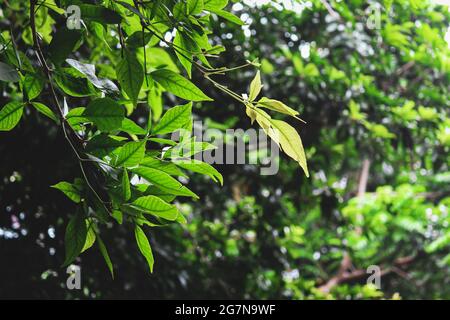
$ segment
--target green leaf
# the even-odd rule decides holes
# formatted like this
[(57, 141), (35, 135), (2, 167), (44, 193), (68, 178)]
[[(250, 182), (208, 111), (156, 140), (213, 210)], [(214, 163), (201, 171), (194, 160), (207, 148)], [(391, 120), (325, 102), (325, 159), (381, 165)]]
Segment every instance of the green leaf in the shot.
[(82, 253), (92, 247), (96, 240), (96, 234), (94, 228), (94, 223), (92, 220), (86, 219), (85, 221), (87, 230), (86, 241), (81, 252)]
[(202, 0), (188, 0), (187, 3), (187, 14), (192, 15), (196, 15), (201, 13), (204, 7), (204, 1)]
[(241, 26), (246, 24), (240, 19), (240, 18), (231, 13), (227, 11), (223, 10), (210, 9), (209, 11), (229, 21), (233, 23)]
[(167, 202), (169, 202), (174, 201), (177, 196), (162, 190), (155, 186), (150, 186), (140, 185), (141, 189), (142, 187), (142, 192), (145, 192), (145, 194), (152, 195), (156, 196)]
[(44, 86), (44, 82), (42, 78), (37, 74), (27, 74), (24, 79), (23, 82), (23, 87), (28, 97), (29, 101), (34, 99), (39, 96), (40, 92), (41, 93)]
[(66, 117), (65, 117), (70, 126), (75, 130), (81, 130), (81, 124), (91, 122), (91, 120), (85, 116), (84, 115), (86, 108), (82, 107), (77, 107), (79, 108), (74, 108), (70, 110)]
[(155, 87), (152, 87), (148, 93), (148, 103), (151, 109), (151, 112), (153, 121), (158, 121), (160, 118), (163, 110), (162, 95), (160, 90)]
[(103, 241), (100, 237), (97, 237), (98, 241), (97, 241), (99, 248), (100, 251), (106, 263), (112, 277), (114, 280), (114, 270), (112, 262), (109, 255), (106, 247)]
[(164, 172), (172, 176), (182, 176), (186, 177), (186, 175), (172, 162), (170, 162), (162, 160), (149, 157), (146, 157), (140, 164), (141, 167), (147, 167), (156, 169)]
[(312, 63), (308, 63), (305, 67), (303, 71), (303, 75), (309, 78), (312, 78), (320, 76), (320, 74), (319, 70), (316, 65)]
[(177, 96), (184, 99), (194, 101), (212, 101), (212, 99), (207, 96), (197, 87), (191, 82), (187, 79), (180, 75), (172, 71), (165, 69), (160, 69), (151, 73), (151, 77), (162, 86), (167, 90)]
[(119, 149), (124, 143), (121, 137), (111, 136), (104, 134), (100, 134), (95, 136), (87, 143), (86, 147), (86, 151), (94, 155), (99, 158), (102, 158), (111, 153), (117, 154)]
[(130, 182), (127, 170), (125, 169), (124, 169), (122, 177), (122, 199), (123, 197), (124, 201), (128, 201), (131, 197), (131, 191)]
[(138, 48), (143, 47), (149, 42), (153, 35), (152, 33), (148, 32), (136, 31), (128, 37), (126, 41), (127, 47), (135, 49)]
[(63, 181), (56, 184), (50, 187), (57, 189), (61, 191), (70, 199), (76, 203), (80, 203), (81, 201), (81, 192), (77, 186), (73, 184), (66, 182)]
[(128, 96), (133, 102), (136, 106), (138, 98), (144, 79), (144, 72), (143, 68), (140, 63), (132, 52), (125, 51), (125, 55), (123, 59), (118, 63), (116, 72), (118, 81), (122, 88)]
[(195, 159), (189, 159), (185, 160), (174, 160), (175, 164), (183, 169), (202, 174), (207, 175), (213, 179), (213, 181), (218, 182), (222, 185), (223, 185), (223, 178), (221, 174), (213, 167), (209, 164)]
[(395, 134), (391, 133), (385, 125), (379, 124), (366, 123), (365, 126), (377, 137), (386, 139), (390, 139), (395, 138)]
[(91, 96), (96, 94), (95, 90), (92, 86), (87, 78), (83, 77), (81, 73), (76, 70), (72, 68), (63, 68), (57, 70), (59, 71), (54, 73), (53, 78), (58, 86), (62, 91), (68, 95), (75, 97), (84, 97)]
[(81, 18), (94, 21), (104, 24), (118, 24), (122, 21), (122, 17), (116, 12), (112, 10), (99, 5), (83, 4), (79, 5), (81, 13)]
[(168, 51), (158, 47), (151, 47), (153, 48), (148, 48), (146, 49), (147, 55), (147, 65), (155, 69), (159, 69), (164, 68), (172, 71), (178, 73), (179, 71), (178, 67), (177, 66), (174, 62), (171, 55), (168, 52)]
[(164, 134), (173, 132), (179, 129), (184, 127), (187, 122), (192, 121), (192, 102), (184, 105), (174, 107), (168, 110), (163, 116), (159, 122), (154, 128), (152, 132), (154, 134)]
[(37, 111), (51, 119), (55, 121), (56, 122), (58, 122), (57, 118), (53, 111), (45, 105), (41, 103), (37, 102), (32, 102), (31, 104)]
[(113, 218), (121, 225), (123, 222), (123, 213), (121, 211), (117, 210), (113, 210), (112, 215)]
[(446, 233), (427, 245), (424, 250), (428, 253), (432, 253), (442, 249), (448, 248), (450, 244), (450, 230), (447, 230)]
[(43, 4), (43, 5), (61, 15), (63, 15), (65, 12), (65, 10), (61, 8), (60, 8), (56, 5), (55, 0), (46, 0)]
[(190, 190), (184, 186), (178, 181), (166, 173), (156, 169), (144, 167), (137, 167), (139, 168), (132, 169), (132, 171), (157, 187), (163, 191), (175, 195), (193, 197), (198, 199), (198, 196)]
[(66, 228), (65, 237), (65, 246), (66, 256), (65, 260), (63, 264), (64, 267), (68, 265), (74, 261), (77, 256), (81, 253), (85, 245), (87, 237), (87, 229), (86, 222), (84, 218), (81, 214), (77, 214), (71, 218)]
[(195, 52), (195, 46), (190, 39), (183, 35), (183, 33), (178, 30), (173, 41), (174, 45), (182, 52), (175, 51), (176, 55), (177, 55), (178, 59), (186, 71), (189, 78), (191, 78), (192, 72), (192, 56), (191, 52)]
[(249, 100), (249, 101), (253, 101), (256, 99), (260, 92), (262, 88), (260, 73), (260, 71), (258, 71), (255, 76), (250, 85)]
[(144, 232), (140, 227), (136, 225), (135, 230), (135, 235), (136, 241), (140, 251), (147, 261), (151, 274), (153, 271), (154, 259), (151, 247), (147, 237)]
[(307, 177), (309, 177), (309, 174), (307, 166), (306, 158), (303, 147), (301, 139), (299, 135), (295, 129), (287, 123), (283, 121), (279, 120), (271, 120), (272, 125), (276, 131), (275, 131), (278, 136), (279, 142), (282, 149), (286, 154), (298, 162), (300, 166), (301, 166)]
[(228, 0), (204, 0), (204, 4), (205, 10), (209, 10), (207, 11), (222, 9), (228, 4)]
[(117, 160), (115, 162), (115, 166), (132, 167), (136, 166), (144, 159), (145, 153), (146, 139), (141, 141), (133, 142), (126, 143), (120, 150), (118, 154)]
[(0, 112), (0, 131), (9, 131), (11, 130), (17, 125), (21, 118), (23, 113), (24, 105), (23, 103), (13, 101), (5, 105)]
[(1, 81), (12, 82), (18, 82), (20, 79), (18, 72), (15, 68), (9, 65), (2, 62), (0, 62), (0, 79)]
[(178, 211), (176, 207), (166, 202), (158, 197), (151, 195), (147, 196), (141, 197), (135, 200), (130, 206), (140, 211), (154, 215), (170, 221), (174, 221), (178, 215)]
[(145, 20), (146, 18), (137, 8), (130, 4), (126, 2), (122, 1), (117, 1), (117, 3), (118, 3), (123, 6), (123, 7), (127, 9), (141, 18), (141, 19)]
[[(268, 136), (272, 137), (272, 138), (279, 146), (279, 138), (273, 131), (272, 125), (271, 122), (271, 117), (264, 110), (256, 108), (250, 108), (247, 105), (247, 111), (250, 109), (254, 112), (249, 115), (255, 116), (255, 118), (257, 122), (263, 129)], [(247, 114), (249, 114), (250, 113), (248, 111)], [(254, 120), (253, 118), (252, 121)]]
[(113, 100), (109, 98), (99, 98), (92, 101), (83, 113), (83, 116), (87, 118), (91, 121), (97, 126), (100, 131), (112, 131), (121, 127), (124, 116), (124, 109), (118, 103)]
[(172, 148), (168, 150), (164, 153), (164, 158), (170, 158), (174, 159), (183, 158), (189, 158), (200, 152), (216, 149), (216, 146), (207, 142), (198, 142), (193, 139), (189, 139), (184, 141)]
[(177, 143), (174, 141), (169, 139), (159, 138), (150, 138), (147, 140), (154, 142), (164, 145), (175, 146)]

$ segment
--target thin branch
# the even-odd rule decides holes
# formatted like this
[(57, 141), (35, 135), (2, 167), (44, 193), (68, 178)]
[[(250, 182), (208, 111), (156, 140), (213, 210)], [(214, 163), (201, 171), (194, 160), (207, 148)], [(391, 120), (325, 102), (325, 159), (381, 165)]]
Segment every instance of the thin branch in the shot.
[(332, 7), (328, 2), (327, 0), (321, 0), (322, 4), (324, 5), (327, 10), (329, 14), (338, 20), (340, 20), (342, 23), (342, 19), (341, 17)]
[[(352, 264), (350, 254), (346, 251), (343, 256), (339, 269), (336, 275), (329, 279), (326, 284), (322, 285), (319, 290), (325, 293), (330, 292), (332, 288), (340, 283), (344, 279), (348, 276), (347, 272), (351, 267)], [(366, 191), (369, 176), (370, 164), (370, 160), (366, 158), (363, 162), (358, 185), (357, 197), (359, 198), (363, 197)], [(362, 230), (359, 226), (356, 230), (356, 234), (361, 234)], [(363, 217), (360, 213), (357, 217), (358, 221), (362, 221)]]
[[(327, 294), (334, 286), (345, 283), (348, 283), (364, 279), (369, 275), (365, 269), (357, 269), (351, 271), (345, 270), (339, 273), (328, 281), (325, 285), (319, 287), (319, 290)], [(416, 261), (420, 254), (409, 256), (399, 258), (395, 260), (391, 266), (386, 266), (381, 268), (380, 276), (382, 277), (387, 275), (391, 273), (395, 273), (404, 278), (409, 280), (410, 276), (403, 270), (400, 268), (404, 268)]]
[[(52, 71), (48, 65), (40, 45), (36, 24), (35, 15), (37, 10), (36, 8), (37, 0), (30, 0), (30, 24), (32, 32), (33, 46), (37, 54), (37, 56), (43, 68), (46, 77), (48, 81), (51, 94), (57, 108), (64, 135), (75, 154), (78, 160), (85, 180), (88, 186), (98, 199), (104, 206), (108, 213), (110, 212), (109, 208), (105, 205), (109, 203), (103, 200), (92, 186), (83, 168), (82, 163), (83, 159), (80, 154), (82, 152), (77, 149), (82, 149), (82, 141), (78, 135), (72, 130), (71, 131), (72, 135), (69, 135), (66, 125), (68, 125), (67, 119), (65, 117), (63, 109), (60, 103), (53, 84)], [(76, 137), (78, 141), (72, 141), (72, 137)], [(77, 147), (74, 145), (77, 144)]]

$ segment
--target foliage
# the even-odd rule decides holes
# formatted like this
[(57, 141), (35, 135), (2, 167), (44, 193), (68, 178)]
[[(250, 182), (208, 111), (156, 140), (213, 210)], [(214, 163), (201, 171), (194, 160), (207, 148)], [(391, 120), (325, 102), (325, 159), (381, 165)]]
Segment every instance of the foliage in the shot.
[[(223, 92), (242, 102), (247, 109), (258, 114), (254, 116), (272, 138), (277, 139), (278, 135), (272, 127), (281, 131), (277, 143), (307, 171), (306, 160), (299, 136), (295, 129), (283, 121), (273, 120), (259, 109), (256, 100), (262, 87), (259, 71), (250, 86), (250, 98), (244, 98), (212, 79), (216, 75), (223, 75), (232, 70), (225, 67), (213, 68), (209, 61), (225, 49), (219, 45), (214, 47), (209, 43), (211, 13), (242, 25), (241, 20), (223, 9), (229, 1), (204, 0), (140, 2), (131, 0), (94, 2), (73, 0), (49, 1), (30, 0), (23, 6), (6, 2), (1, 14), (22, 16), (18, 21), (8, 21), (11, 30), (4, 30), (1, 35), (1, 77), (8, 102), (0, 111), (0, 131), (10, 131), (17, 126), (26, 108), (33, 106), (36, 110), (59, 124), (80, 166), (80, 177), (74, 183), (62, 182), (53, 185), (73, 201), (80, 204), (82, 211), (73, 217), (66, 228), (66, 257), (64, 266), (73, 262), (77, 256), (100, 237), (101, 225), (126, 222), (135, 225), (136, 242), (153, 272), (153, 258), (150, 245), (141, 226), (156, 227), (173, 222), (186, 223), (185, 218), (172, 203), (177, 196), (199, 197), (176, 179), (185, 169), (211, 176), (216, 181), (222, 181), (221, 174), (205, 163), (190, 162), (179, 165), (175, 161), (171, 170), (166, 170), (171, 163), (165, 156), (187, 141), (159, 140), (160, 146), (149, 146), (150, 139), (181, 130), (192, 131), (192, 102), (213, 101), (179, 70), (171, 58), (176, 58), (191, 78), (193, 64), (202, 75)], [(162, 92), (191, 102), (168, 109), (160, 119)], [(132, 119), (139, 108), (149, 113), (143, 128)], [(280, 112), (291, 109), (278, 101), (267, 100), (265, 105), (276, 104), (282, 108), (271, 108)], [(81, 22), (65, 13), (75, 6), (79, 10)], [(101, 241), (100, 248), (110, 270), (111, 264)], [(95, 237), (89, 237), (85, 226), (88, 222)], [(176, 36), (168, 41), (165, 33), (170, 31)], [(239, 68), (258, 64), (249, 62)], [(29, 49), (34, 56), (26, 56)], [(44, 95), (50, 91), (50, 100)], [(204, 150), (201, 146), (196, 153)]]
[[(384, 1), (312, 1), (233, 4), (225, 8), (222, 1), (204, 1), (203, 14), (194, 6), (188, 10), (167, 6), (179, 22), (175, 35), (172, 25), (159, 24), (161, 40), (153, 27), (142, 29), (138, 13), (116, 1), (103, 3), (109, 11), (106, 25), (87, 3), (82, 7), (90, 18), (81, 34), (72, 33), (63, 39), (77, 39), (61, 58), (49, 53), (56, 68), (52, 74), (59, 99), (68, 104), (67, 126), (87, 140), (85, 153), (95, 156), (93, 166), (114, 174), (88, 168), (101, 183), (92, 187), (100, 196), (105, 192), (118, 207), (112, 209), (113, 222), (86, 182), (80, 179), (71, 149), (54, 129), (51, 118), (63, 124), (51, 96), (48, 82), (38, 85), (46, 76), (35, 57), (22, 49), (32, 46), (32, 32), (25, 27), (29, 10), (12, 2), (2, 8), (4, 16), (24, 17), (13, 23), (13, 39), (8, 28), (2, 28), (3, 45), (10, 44), (2, 52), (3, 88), (7, 98), (0, 97), (5, 128), (18, 127), (1, 138), (0, 153), (12, 155), (0, 165), (1, 175), (8, 178), (0, 187), (2, 205), (15, 217), (36, 212), (36, 218), (20, 220), (23, 229), (29, 232), (3, 249), (15, 265), (22, 265), (40, 286), (29, 294), (37, 296), (127, 298), (289, 298), (294, 299), (449, 298), (449, 158), (449, 45), (444, 39), (450, 19), (448, 8), (423, 1), (404, 0)], [(192, 117), (204, 118), (209, 127), (219, 130), (247, 126), (254, 120), (310, 175), (309, 180), (298, 174), (298, 164), (280, 159), (280, 172), (275, 176), (261, 176), (254, 166), (217, 165), (217, 170), (203, 163), (161, 161), (161, 145), (174, 148), (172, 140), (155, 139), (152, 134), (169, 134), (180, 128), (189, 129)], [(35, 238), (47, 250), (54, 248), (59, 252), (67, 211), (94, 221), (107, 222), (95, 228), (96, 242), (112, 271), (112, 260), (119, 271), (112, 282), (98, 267), (98, 255), (89, 250), (80, 257), (86, 282), (81, 293), (54, 290), (66, 280), (57, 267), (64, 259), (36, 249)], [(40, 8), (35, 15), (45, 53), (64, 20), (53, 6)], [(72, 182), (55, 185), (68, 196), (90, 206), (93, 210), (69, 204), (55, 194), (41, 191), (44, 185), (54, 185), (60, 177)], [(308, 123), (301, 126), (305, 153), (290, 149), (290, 142), (300, 145), (288, 122), (300, 116)], [(368, 266), (379, 265), (382, 271), (381, 290), (366, 284)], [(86, 223), (86, 240), (83, 247), (74, 241), (69, 253), (92, 246), (94, 237)], [(95, 105), (103, 105), (105, 98), (120, 106), (103, 117)], [(11, 253), (21, 251), (44, 261), (38, 267)], [(380, 28), (368, 27), (375, 8), (379, 8)], [(128, 183), (137, 175), (152, 183), (148, 188)], [(135, 274), (149, 272), (144, 260), (154, 265), (154, 274), (144, 281)], [(140, 230), (152, 226), (150, 251)], [(290, 139), (275, 136), (270, 130), (282, 126)], [(27, 282), (3, 289), (13, 293), (29, 286)], [(130, 251), (131, 240), (144, 256), (143, 260)], [(200, 26), (206, 33), (192, 40), (191, 32)], [(56, 230), (57, 238), (39, 235), (45, 229)], [(174, 200), (174, 193), (201, 201)], [(118, 30), (117, 19), (129, 21)], [(207, 64), (214, 59), (214, 65), (230, 67), (217, 69)], [(259, 66), (260, 72), (247, 71), (250, 66)], [(225, 185), (215, 187), (208, 178)], [(140, 14), (153, 14), (141, 7)], [(239, 94), (248, 86), (247, 97)], [(84, 235), (84, 224), (76, 224)], [(143, 70), (131, 72), (139, 64)], [(24, 62), (18, 67), (17, 56)], [(189, 189), (183, 183), (190, 180)]]

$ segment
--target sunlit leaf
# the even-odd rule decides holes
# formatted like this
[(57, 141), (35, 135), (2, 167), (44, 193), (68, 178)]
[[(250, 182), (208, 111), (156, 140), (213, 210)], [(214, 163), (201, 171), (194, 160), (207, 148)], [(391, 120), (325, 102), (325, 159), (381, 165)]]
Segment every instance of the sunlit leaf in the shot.
[(309, 174), (307, 166), (306, 158), (302, 142), (299, 135), (295, 129), (287, 123), (280, 120), (276, 120), (272, 119), (271, 123), (274, 129), (275, 133), (279, 138), (279, 142), (282, 149), (286, 154), (298, 162), (304, 171), (307, 177), (309, 177)]
[(131, 205), (135, 208), (145, 213), (148, 213), (164, 219), (172, 221), (176, 219), (178, 215), (178, 211), (176, 207), (164, 201), (158, 197), (151, 195), (147, 196), (141, 197), (134, 201)]
[(73, 262), (77, 256), (81, 253), (85, 245), (87, 236), (87, 229), (86, 222), (84, 218), (81, 214), (77, 214), (72, 217), (69, 222), (66, 228), (65, 237), (65, 243), (66, 257), (63, 266), (66, 266)]
[(150, 271), (150, 273), (154, 273), (153, 272), (154, 259), (151, 247), (147, 237), (142, 229), (138, 226), (136, 226), (135, 229), (135, 236), (138, 247), (140, 251), (145, 258), (149, 267)]
[(213, 179), (213, 181), (218, 182), (222, 185), (223, 185), (223, 178), (221, 174), (213, 167), (209, 164), (195, 159), (189, 159), (187, 160), (175, 160), (175, 164), (181, 168), (194, 172), (202, 174), (207, 175)]
[(41, 103), (37, 102), (32, 102), (31, 104), (37, 111), (51, 119), (57, 122), (57, 117), (52, 110), (45, 105)]
[(79, 188), (75, 185), (64, 181), (56, 184), (51, 187), (61, 191), (70, 199), (78, 204), (81, 200), (81, 192)]
[(192, 121), (192, 103), (187, 103), (189, 104), (174, 107), (168, 110), (163, 116), (155, 127), (153, 128), (152, 133), (155, 134), (164, 134), (173, 132), (183, 127), (188, 121)]
[(125, 50), (125, 57), (118, 63), (116, 72), (118, 80), (122, 88), (136, 106), (138, 98), (144, 79), (144, 71), (142, 66), (133, 53)]
[(83, 113), (83, 116), (87, 118), (96, 124), (99, 130), (104, 131), (111, 131), (117, 129), (121, 127), (124, 116), (124, 111), (123, 107), (113, 100), (109, 98), (99, 98), (91, 102)]
[(157, 187), (166, 192), (170, 194), (189, 197), (198, 198), (198, 196), (175, 179), (168, 174), (159, 170), (153, 168), (143, 167), (139, 167), (131, 170), (132, 172), (140, 176)]
[(132, 167), (137, 166), (143, 159), (145, 154), (145, 150), (146, 140), (141, 140), (143, 141), (130, 142), (124, 145), (120, 150), (118, 154), (117, 160), (115, 162), (115, 166)]
[(122, 196), (124, 200), (124, 201), (128, 201), (131, 197), (131, 191), (130, 182), (127, 170), (125, 168), (122, 175)]
[(160, 69), (151, 73), (152, 78), (168, 91), (179, 97), (187, 100), (196, 101), (212, 101), (212, 99), (207, 96), (197, 87), (191, 82), (189, 80), (178, 74), (166, 69)]
[(0, 131), (9, 131), (11, 130), (17, 125), (21, 118), (23, 113), (24, 105), (23, 103), (17, 102), (11, 102), (7, 104), (0, 110)]

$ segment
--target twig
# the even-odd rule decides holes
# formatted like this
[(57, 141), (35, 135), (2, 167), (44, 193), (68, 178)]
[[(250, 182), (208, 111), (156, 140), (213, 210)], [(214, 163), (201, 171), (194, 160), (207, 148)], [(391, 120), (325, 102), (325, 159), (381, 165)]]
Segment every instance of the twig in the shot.
[[(346, 251), (343, 256), (339, 269), (336, 275), (331, 278), (323, 285), (318, 289), (324, 293), (327, 293), (331, 291), (332, 288), (340, 283), (349, 276), (348, 270), (351, 268), (351, 259), (350, 254)], [(367, 187), (368, 180), (370, 167), (370, 160), (366, 158), (363, 162), (358, 185), (357, 197), (359, 198), (363, 197), (366, 191)], [(356, 230), (356, 234), (361, 234), (362, 230), (359, 226)], [(360, 213), (357, 217), (358, 221), (362, 221), (363, 217)], [(352, 271), (353, 275), (358, 274), (358, 276), (360, 272)]]
[(321, 0), (322, 4), (324, 5), (327, 10), (329, 14), (338, 20), (340, 20), (342, 23), (342, 19), (341, 17), (332, 7), (327, 1), (328, 0)]
[[(101, 198), (96, 191), (92, 186), (84, 170), (82, 164), (83, 159), (80, 154), (82, 152), (77, 149), (82, 149), (82, 141), (78, 135), (72, 130), (71, 131), (72, 135), (69, 135), (66, 125), (68, 124), (67, 120), (65, 117), (63, 109), (61, 106), (53, 84), (51, 72), (52, 72), (45, 59), (45, 57), (41, 48), (36, 27), (36, 23), (35, 19), (36, 9), (37, 0), (30, 0), (30, 24), (32, 32), (33, 41), (33, 45), (37, 54), (37, 56), (40, 61), (49, 84), (51, 94), (57, 108), (63, 131), (65, 138), (68, 142), (75, 154), (79, 162), (83, 175), (84, 179), (88, 186), (98, 199), (104, 206), (106, 210), (110, 213), (110, 211), (106, 204), (109, 204)], [(79, 140), (73, 142), (71, 137), (75, 137)], [(77, 147), (74, 145), (77, 144)]]

